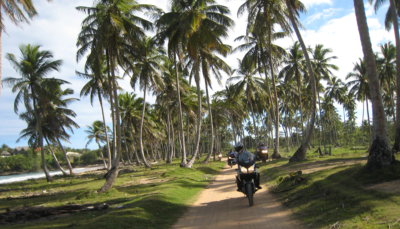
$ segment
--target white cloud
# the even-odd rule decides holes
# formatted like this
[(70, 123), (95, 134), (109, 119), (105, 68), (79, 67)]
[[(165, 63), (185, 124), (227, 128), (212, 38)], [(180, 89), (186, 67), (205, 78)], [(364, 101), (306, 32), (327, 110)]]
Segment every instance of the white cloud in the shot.
[(333, 5), (332, 0), (302, 0), (302, 2), (306, 7), (310, 7), (314, 5), (327, 4), (332, 5), (332, 3)]
[(334, 8), (330, 8), (328, 9), (324, 9), (322, 12), (316, 13), (306, 18), (308, 19), (304, 20), (306, 21), (306, 25), (308, 25), (317, 20), (321, 19), (321, 18), (326, 20), (328, 18), (332, 16), (333, 16), (334, 13), (343, 10), (339, 8), (338, 9)]

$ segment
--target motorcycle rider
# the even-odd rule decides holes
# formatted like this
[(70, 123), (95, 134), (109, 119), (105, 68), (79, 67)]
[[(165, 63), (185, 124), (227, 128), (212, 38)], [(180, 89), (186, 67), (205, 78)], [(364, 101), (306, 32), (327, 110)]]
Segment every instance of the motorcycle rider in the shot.
[[(239, 162), (243, 162), (247, 160), (255, 160), (255, 156), (251, 153), (248, 151), (243, 149), (244, 147), (242, 143), (240, 142), (235, 145), (235, 150), (237, 153), (236, 157), (234, 161), (235, 164), (239, 164)], [(258, 189), (262, 189), (262, 187), (260, 185), (260, 173), (256, 170), (255, 169), (256, 177), (254, 181), (255, 187)], [(238, 175), (236, 176), (237, 190), (237, 191), (241, 191), (242, 183), (238, 177), (240, 172), (239, 165), (238, 166)]]
[(233, 154), (235, 159), (236, 156), (236, 153), (232, 151), (234, 150), (231, 149), (230, 150), (227, 154), (228, 158), (229, 157)]

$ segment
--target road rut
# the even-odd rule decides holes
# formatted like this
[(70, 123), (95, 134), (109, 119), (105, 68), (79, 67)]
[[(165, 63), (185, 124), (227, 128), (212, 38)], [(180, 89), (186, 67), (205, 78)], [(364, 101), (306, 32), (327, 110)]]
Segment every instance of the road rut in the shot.
[(235, 175), (236, 175), (235, 167), (231, 168), (226, 165), (220, 173), (216, 177), (214, 181), (200, 195), (197, 200), (179, 220), (173, 227), (174, 229), (220, 228), (238, 229), (249, 228), (272, 228), (281, 229), (302, 228), (301, 222), (294, 220), (290, 210), (285, 207), (277, 200), (275, 196), (270, 193), (264, 185), (263, 189), (258, 191), (254, 196), (254, 206), (249, 208), (248, 200), (244, 194), (236, 191)]

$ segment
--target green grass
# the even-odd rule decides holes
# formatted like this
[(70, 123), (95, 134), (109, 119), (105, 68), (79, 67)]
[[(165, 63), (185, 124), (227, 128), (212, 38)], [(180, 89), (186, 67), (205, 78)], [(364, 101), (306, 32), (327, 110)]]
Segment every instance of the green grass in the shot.
[[(368, 171), (364, 168), (366, 157), (365, 150), (352, 150), (348, 148), (332, 149), (332, 156), (318, 157), (318, 154), (313, 154), (315, 150), (310, 150), (305, 161), (288, 164), (288, 159), (284, 158), (263, 164), (259, 164), (263, 184), (267, 184), (271, 191), (275, 193), (281, 202), (292, 210), (296, 218), (303, 222), (308, 228), (329, 228), (338, 221), (341, 228), (400, 228), (400, 222), (393, 225), (400, 217), (400, 193), (388, 193), (376, 190), (367, 189), (366, 185), (400, 179), (400, 163), (396, 163), (390, 168), (372, 172)], [(290, 179), (287, 174), (301, 170), (308, 174), (299, 175), (306, 180), (295, 184), (295, 177)], [(281, 148), (281, 155), (292, 155), (294, 151), (285, 154)]]
[[(146, 169), (142, 166), (130, 168), (137, 171), (119, 175), (112, 189), (99, 195), (97, 191), (105, 182), (101, 174), (88, 173), (74, 177), (55, 177), (54, 182), (48, 184), (44, 179), (27, 181), (3, 185), (2, 189), (9, 189), (9, 192), (0, 192), (0, 211), (5, 211), (6, 208), (16, 208), (26, 206), (57, 206), (70, 203), (77, 204), (89, 204), (106, 203), (110, 205), (109, 210), (74, 213), (68, 216), (41, 222), (7, 225), (1, 225), (7, 228), (64, 228), (70, 226), (76, 228), (167, 228), (173, 225), (195, 199), (197, 195), (223, 167), (225, 163), (218, 161), (203, 165), (197, 162), (192, 169), (180, 168), (178, 160), (174, 160), (172, 164), (166, 164), (161, 161), (150, 169)], [(7, 200), (8, 196), (19, 196), (23, 193), (41, 193), (44, 189), (46, 193), (53, 192), (61, 193), (56, 196), (40, 197), (36, 198)]]

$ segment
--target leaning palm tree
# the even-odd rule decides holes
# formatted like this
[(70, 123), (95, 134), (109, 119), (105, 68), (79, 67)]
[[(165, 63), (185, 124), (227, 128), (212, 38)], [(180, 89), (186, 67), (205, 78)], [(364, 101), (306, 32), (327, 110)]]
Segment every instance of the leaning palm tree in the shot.
[(296, 35), (301, 46), (306, 63), (307, 69), (307, 73), (310, 78), (311, 89), (312, 93), (311, 102), (311, 117), (307, 129), (307, 133), (302, 143), (291, 158), (290, 158), (289, 162), (300, 161), (306, 158), (307, 149), (309, 145), (314, 127), (316, 106), (316, 86), (315, 81), (314, 72), (312, 68), (311, 63), (307, 50), (306, 46), (299, 31), (298, 26), (298, 19), (300, 12), (306, 12), (305, 6), (301, 1), (297, 0), (285, 0), (286, 2), (287, 9), (292, 26), (295, 31)]
[(85, 146), (86, 147), (94, 140), (97, 144), (99, 148), (100, 153), (104, 164), (104, 168), (107, 169), (107, 167), (103, 154), (102, 146), (101, 148), (100, 142), (104, 142), (106, 140), (105, 136), (106, 134), (105, 130), (105, 126), (103, 122), (98, 120), (96, 121), (94, 121), (91, 126), (87, 125), (87, 129), (85, 131), (88, 135), (87, 137), (88, 141)]
[[(22, 23), (28, 23), (29, 25), (29, 20), (33, 18), (33, 17), (38, 14), (31, 0), (0, 0), (0, 14), (4, 14), (8, 16), (12, 23), (18, 26)], [(2, 15), (0, 18), (1, 29), (0, 27), (0, 55), (1, 57), (2, 43), (2, 33), (5, 29), (4, 17)], [(0, 82), (2, 78), (2, 60), (0, 57)], [(1, 93), (1, 86), (0, 88), (0, 95)], [(46, 1), (52, 1), (48, 0)]]
[[(87, 70), (83, 73), (76, 71), (76, 73), (79, 77), (89, 80), (82, 88), (80, 93), (80, 97), (84, 97), (88, 96), (90, 97), (90, 101), (93, 107), (93, 101), (97, 94), (100, 105), (103, 119), (103, 123), (106, 123), (105, 120), (102, 97), (109, 98), (109, 94), (107, 92), (107, 88), (109, 88), (106, 73), (107, 70), (104, 61), (100, 61), (101, 67), (99, 72), (95, 65), (93, 62), (90, 66), (92, 74), (89, 74)], [(107, 146), (108, 154), (108, 169), (111, 169), (111, 153), (108, 134), (108, 130), (105, 124), (105, 134)]]
[(161, 78), (160, 71), (164, 69), (161, 62), (165, 60), (165, 51), (163, 47), (159, 46), (151, 39), (147, 38), (143, 43), (142, 52), (140, 56), (136, 62), (131, 66), (133, 67), (126, 70), (132, 73), (131, 80), (131, 85), (134, 89), (137, 83), (138, 83), (144, 94), (143, 99), (144, 99), (142, 113), (139, 136), (139, 142), (141, 153), (142, 159), (147, 169), (151, 167), (147, 162), (144, 156), (143, 145), (143, 122), (145, 113), (146, 103), (146, 94), (147, 90), (157, 90), (163, 83)]
[(83, 57), (86, 52), (90, 50), (88, 57), (88, 63), (96, 62), (100, 56), (106, 54), (107, 70), (108, 81), (110, 82), (110, 99), (112, 110), (112, 117), (115, 117), (114, 124), (116, 132), (115, 145), (117, 153), (110, 171), (106, 176), (107, 179), (100, 191), (107, 191), (112, 187), (118, 174), (118, 166), (121, 155), (121, 134), (120, 115), (118, 101), (117, 85), (115, 71), (117, 68), (116, 64), (126, 69), (132, 62), (132, 59), (126, 57), (136, 57), (139, 52), (137, 44), (145, 37), (144, 29), (149, 30), (153, 29), (153, 24), (149, 21), (143, 19), (135, 15), (135, 13), (145, 11), (160, 12), (162, 11), (153, 5), (139, 4), (135, 1), (121, 0), (103, 0), (97, 2), (94, 7), (77, 7), (77, 9), (89, 14), (82, 24), (82, 29), (79, 35), (77, 44), (80, 48), (77, 53), (77, 60)]
[(390, 148), (390, 143), (388, 137), (388, 132), (386, 119), (379, 84), (379, 80), (374, 56), (371, 44), (371, 40), (369, 34), (367, 21), (365, 12), (364, 3), (362, 0), (354, 0), (354, 5), (357, 23), (366, 66), (368, 78), (373, 112), (373, 141), (370, 147), (369, 152), (368, 160), (366, 167), (372, 170), (390, 166), (394, 161), (394, 156), (392, 151)]
[(27, 111), (33, 110), (37, 121), (38, 141), (38, 145), (41, 149), (42, 167), (48, 181), (53, 181), (46, 167), (43, 143), (43, 136), (41, 127), (43, 118), (43, 112), (41, 106), (41, 102), (42, 98), (52, 98), (56, 100), (53, 95), (42, 87), (42, 83), (46, 80), (48, 84), (58, 85), (67, 82), (65, 81), (53, 78), (46, 78), (47, 75), (54, 70), (58, 72), (62, 62), (61, 60), (52, 60), (53, 56), (51, 52), (46, 50), (40, 51), (40, 46), (22, 45), (21, 44), (20, 49), (22, 56), (18, 61), (14, 54), (8, 53), (6, 57), (14, 68), (21, 76), (21, 78), (14, 78), (10, 77), (3, 80), (1, 84), (5, 85), (12, 86), (12, 91), (17, 94), (14, 104), (14, 110), (18, 115), (18, 108), (20, 103), (23, 102)]

